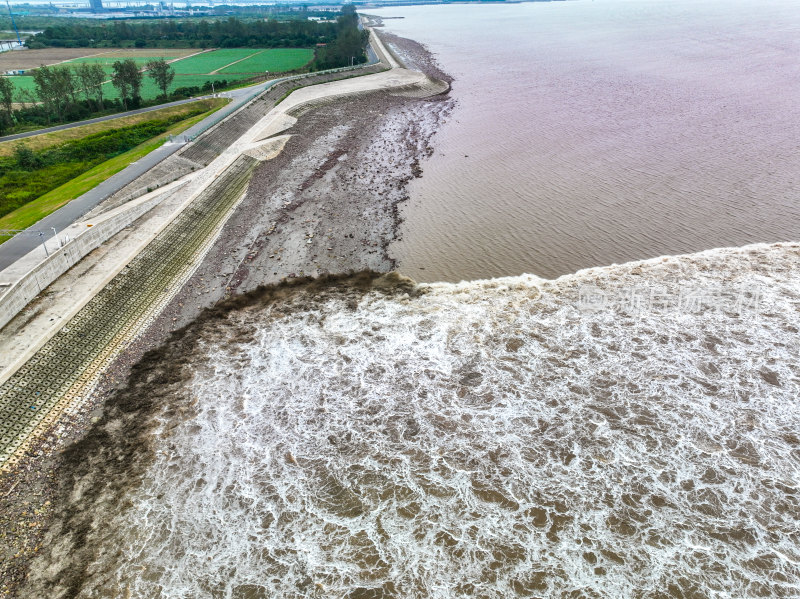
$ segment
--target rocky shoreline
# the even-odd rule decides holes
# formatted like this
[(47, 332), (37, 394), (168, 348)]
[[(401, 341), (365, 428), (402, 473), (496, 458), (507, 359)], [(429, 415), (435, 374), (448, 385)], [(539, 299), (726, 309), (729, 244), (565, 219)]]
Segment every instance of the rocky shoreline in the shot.
[[(132, 368), (149, 351), (160, 346), (173, 332), (187, 325), (220, 301), (286, 280), (366, 271), (389, 272), (396, 267), (387, 247), (396, 238), (399, 224), (398, 205), (407, 199), (406, 184), (422, 173), (424, 158), (432, 153), (431, 141), (439, 123), (446, 118), (453, 104), (446, 93), (425, 99), (377, 93), (339, 100), (307, 110), (286, 133), (292, 135), (281, 155), (257, 168), (248, 190), (197, 270), (155, 322), (115, 361), (78, 415), (66, 416), (29, 450), (24, 459), (0, 480), (0, 597), (22, 596), (30, 561), (37, 555), (57, 509), (59, 492), (71, 481), (71, 466), (63, 461), (64, 451), (72, 443), (86, 438), (102, 421), (104, 403), (119, 390), (126, 387)], [(450, 82), (423, 47), (413, 41), (382, 34), (398, 57), (432, 77)]]

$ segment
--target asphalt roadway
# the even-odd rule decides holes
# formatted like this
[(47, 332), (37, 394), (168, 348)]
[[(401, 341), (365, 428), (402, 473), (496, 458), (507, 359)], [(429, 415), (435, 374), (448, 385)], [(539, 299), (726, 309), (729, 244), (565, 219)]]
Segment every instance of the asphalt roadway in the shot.
[[(66, 204), (21, 233), (6, 241), (0, 245), (0, 272), (31, 251), (38, 248), (44, 258), (45, 252), (41, 242), (54, 237), (53, 229), (59, 231), (74, 223), (108, 197), (132, 181), (181, 148), (186, 142), (182, 140), (191, 137), (203, 131), (209, 124), (235, 111), (256, 94), (277, 82), (277, 79), (256, 85), (225, 92), (220, 96), (232, 98), (232, 102), (180, 134), (180, 141), (168, 142), (125, 168), (94, 188)], [(91, 121), (82, 122), (63, 126), (61, 128), (80, 125)]]

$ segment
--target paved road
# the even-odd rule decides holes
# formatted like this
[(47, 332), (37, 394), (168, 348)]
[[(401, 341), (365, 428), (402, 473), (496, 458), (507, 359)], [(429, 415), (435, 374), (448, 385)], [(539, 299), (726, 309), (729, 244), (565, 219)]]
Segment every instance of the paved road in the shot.
[[(185, 145), (182, 140), (171, 143), (167, 143), (138, 160), (100, 184), (39, 221), (28, 229), (45, 232), (43, 238), (36, 234), (19, 234), (0, 245), (0, 271), (31, 251), (38, 248), (45, 257), (41, 242), (53, 237), (52, 227), (60, 231), (78, 220), (105, 199), (150, 169)], [(276, 82), (275, 80), (252, 86), (230, 91), (220, 95), (232, 98), (232, 103), (209, 116), (181, 134), (181, 140), (184, 136), (189, 138), (205, 130), (209, 124), (235, 111), (251, 98)]]
[[(85, 125), (152, 111), (193, 102), (214, 97), (211, 95), (201, 96), (167, 103), (145, 108), (95, 118), (33, 131), (0, 137), (0, 143), (29, 137), (45, 133), (63, 130)], [(243, 90), (248, 93), (254, 87), (249, 87), (228, 91), (223, 94), (228, 97), (237, 97), (243, 95)]]

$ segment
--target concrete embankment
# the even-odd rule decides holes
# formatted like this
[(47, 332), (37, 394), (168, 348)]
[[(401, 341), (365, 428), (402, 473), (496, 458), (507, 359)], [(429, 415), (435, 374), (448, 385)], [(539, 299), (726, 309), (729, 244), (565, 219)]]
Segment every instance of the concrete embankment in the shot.
[(124, 344), (128, 343), (176, 290), (210, 242), (220, 223), (243, 194), (252, 171), (258, 161), (250, 156), (242, 156), (208, 188), (92, 299), (43, 348), (0, 387), (0, 463), (14, 463), (16, 455), (36, 432), (53, 423), (64, 410), (78, 408), (82, 396), (91, 391), (91, 383)]
[(143, 194), (148, 190), (160, 187), (205, 167), (281, 103), (293, 90), (356, 77), (361, 78), (397, 68), (398, 63), (390, 58), (377, 35), (371, 33), (371, 45), (380, 62), (353, 68), (337, 69), (329, 72), (313, 73), (285, 78), (273, 84), (262, 93), (212, 126), (191, 143), (160, 163), (148, 172), (117, 191), (102, 205), (98, 207), (98, 212), (119, 205)]
[(54, 281), (96, 248), (160, 203), (165, 197), (174, 192), (184, 182), (179, 182), (157, 191), (149, 193), (134, 201), (102, 215), (98, 218), (76, 224), (61, 232), (59, 238), (67, 242), (63, 246), (54, 238), (44, 244), (50, 254), (41, 261), (41, 252), (37, 250), (0, 272), (0, 289), (4, 289), (0, 301), (0, 330), (40, 293)]
[[(44, 430), (51, 426), (65, 410), (78, 410), (101, 373), (125, 345), (130, 343), (182, 285), (217, 234), (236, 203), (242, 196), (258, 158), (269, 158), (272, 154), (259, 149), (261, 140), (286, 126), (288, 112), (336, 97), (364, 94), (384, 90), (405, 90), (416, 85), (427, 91), (431, 82), (424, 74), (396, 67), (391, 70), (324, 84), (296, 91), (277, 107), (267, 99), (258, 99), (210, 131), (184, 153), (197, 165), (194, 173), (172, 194), (187, 198), (165, 222), (164, 227), (136, 257), (124, 256), (111, 271), (120, 271), (96, 296), (96, 289), (76, 288), (73, 300), (77, 312), (56, 334), (57, 322), (45, 336), (31, 342), (44, 345), (0, 387), (0, 467), (13, 465), (24, 449)], [(131, 223), (114, 219), (135, 206), (129, 202), (101, 215), (110, 223), (123, 227)], [(53, 258), (51, 277), (59, 268), (68, 267), (74, 262)], [(160, 195), (138, 201), (143, 207)], [(42, 283), (31, 280), (29, 293)], [(386, 56), (386, 52), (379, 47), (379, 55)]]

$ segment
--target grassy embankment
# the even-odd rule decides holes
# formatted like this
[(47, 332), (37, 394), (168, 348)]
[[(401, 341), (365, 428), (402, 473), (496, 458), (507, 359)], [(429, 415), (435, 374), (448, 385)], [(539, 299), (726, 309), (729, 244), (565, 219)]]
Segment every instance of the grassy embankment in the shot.
[[(89, 190), (164, 143), (168, 136), (180, 133), (227, 103), (226, 99), (210, 99), (194, 103), (33, 137), (26, 140), (28, 147), (23, 156), (18, 149), (19, 141), (0, 144), (0, 217), (0, 229), (24, 229)], [(85, 149), (87, 145), (101, 147), (100, 151), (80, 158), (74, 155), (76, 150)], [(26, 156), (32, 164), (19, 164), (20, 158)], [(49, 157), (51, 164), (43, 164), (37, 169), (36, 160), (47, 162)], [(0, 244), (8, 238), (0, 238)]]

